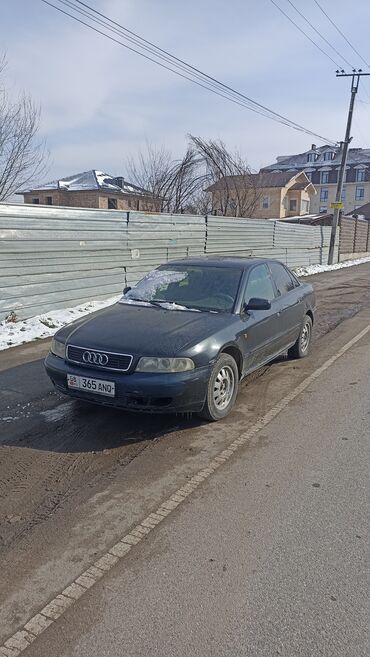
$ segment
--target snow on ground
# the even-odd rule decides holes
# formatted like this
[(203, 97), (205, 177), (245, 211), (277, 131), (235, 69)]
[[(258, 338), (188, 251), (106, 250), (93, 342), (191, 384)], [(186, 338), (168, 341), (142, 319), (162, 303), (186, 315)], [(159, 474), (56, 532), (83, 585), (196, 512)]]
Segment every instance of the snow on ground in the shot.
[(340, 269), (362, 264), (370, 261), (370, 256), (368, 256), (363, 258), (359, 259), (350, 260), (335, 264), (331, 265), (312, 265), (304, 267), (295, 268), (295, 272), (298, 277), (310, 276), (316, 274)]
[(74, 307), (52, 311), (32, 318), (15, 322), (6, 322), (5, 320), (0, 322), (0, 351), (15, 346), (30, 342), (35, 340), (52, 336), (60, 328), (83, 316), (116, 303), (120, 299), (121, 295), (104, 300), (88, 302)]
[[(39, 339), (53, 336), (58, 329), (83, 316), (116, 303), (121, 298), (121, 294), (102, 301), (93, 301), (70, 308), (52, 311), (29, 319), (12, 322), (0, 321), (0, 351), (15, 346), (30, 342)], [(370, 256), (359, 259), (351, 260), (332, 265), (312, 265), (298, 268), (294, 271), (298, 277), (303, 277), (362, 264), (370, 261)]]

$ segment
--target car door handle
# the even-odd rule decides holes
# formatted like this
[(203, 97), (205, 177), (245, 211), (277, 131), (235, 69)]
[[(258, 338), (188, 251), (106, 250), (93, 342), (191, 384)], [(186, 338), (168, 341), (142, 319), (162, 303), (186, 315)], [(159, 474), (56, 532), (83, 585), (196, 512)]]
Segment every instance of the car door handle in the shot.
[(275, 316), (280, 317), (281, 313), (280, 311), (275, 314), (277, 315)]

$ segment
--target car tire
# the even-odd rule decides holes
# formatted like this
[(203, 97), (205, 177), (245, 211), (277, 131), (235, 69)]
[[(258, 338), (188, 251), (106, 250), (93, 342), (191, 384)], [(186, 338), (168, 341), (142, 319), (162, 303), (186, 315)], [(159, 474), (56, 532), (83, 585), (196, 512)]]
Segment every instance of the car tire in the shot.
[(295, 344), (289, 349), (288, 353), (289, 357), (294, 358), (303, 358), (307, 356), (310, 350), (312, 335), (313, 323), (311, 318), (309, 315), (305, 315), (303, 323), (297, 340)]
[(234, 406), (238, 391), (239, 374), (237, 364), (233, 357), (223, 352), (218, 358), (212, 370), (207, 387), (207, 394), (205, 404), (199, 416), (209, 421), (217, 421), (227, 416)]

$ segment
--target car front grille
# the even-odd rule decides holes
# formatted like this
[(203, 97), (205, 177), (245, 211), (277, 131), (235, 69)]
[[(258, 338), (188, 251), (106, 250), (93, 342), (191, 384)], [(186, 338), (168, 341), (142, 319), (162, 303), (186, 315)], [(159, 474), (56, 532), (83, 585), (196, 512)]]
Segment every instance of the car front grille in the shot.
[(87, 367), (91, 367), (108, 370), (112, 370), (126, 372), (130, 369), (133, 359), (133, 355), (115, 353), (107, 351), (93, 349), (85, 347), (79, 347), (72, 345), (67, 345), (67, 360), (71, 362), (80, 364)]

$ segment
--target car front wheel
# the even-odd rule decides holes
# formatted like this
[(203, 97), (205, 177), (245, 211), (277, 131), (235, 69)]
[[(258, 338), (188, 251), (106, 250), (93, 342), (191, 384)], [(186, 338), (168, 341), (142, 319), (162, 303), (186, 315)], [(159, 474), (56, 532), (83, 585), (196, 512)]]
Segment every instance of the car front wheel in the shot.
[(309, 352), (311, 343), (313, 323), (311, 318), (309, 315), (305, 315), (303, 323), (297, 341), (289, 351), (288, 353), (290, 357), (295, 358), (302, 358), (306, 356)]
[(206, 400), (203, 409), (200, 414), (201, 416), (209, 421), (217, 421), (227, 416), (233, 407), (237, 396), (239, 375), (237, 365), (233, 357), (226, 353), (222, 353), (217, 360), (214, 366), (208, 383)]

